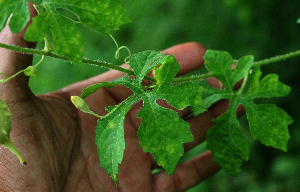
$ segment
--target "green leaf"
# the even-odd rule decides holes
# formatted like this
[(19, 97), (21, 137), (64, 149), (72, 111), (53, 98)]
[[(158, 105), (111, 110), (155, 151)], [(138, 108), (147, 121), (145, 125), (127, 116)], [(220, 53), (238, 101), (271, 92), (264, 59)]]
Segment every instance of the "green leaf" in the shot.
[(137, 117), (142, 117), (142, 122), (139, 128), (138, 133), (140, 144), (144, 152), (150, 152), (153, 156), (157, 163), (165, 169), (169, 174), (173, 174), (174, 171), (181, 156), (183, 155), (184, 151), (182, 144), (186, 142), (193, 142), (193, 137), (189, 129), (189, 124), (180, 118), (175, 111), (161, 107), (156, 103), (156, 95), (150, 95), (143, 97), (144, 106), (138, 114)]
[(287, 149), (288, 140), (290, 137), (288, 127), (293, 121), (291, 117), (283, 110), (273, 105), (257, 105), (252, 101), (257, 98), (262, 98), (281, 97), (285, 96), (290, 92), (290, 88), (279, 81), (277, 75), (273, 74), (269, 74), (260, 81), (261, 73), (259, 67), (253, 68), (250, 78), (250, 83), (248, 91), (245, 95), (241, 93), (246, 90), (237, 91), (233, 90), (233, 86), (248, 73), (253, 63), (253, 56), (248, 56), (242, 57), (238, 62), (236, 68), (233, 73), (231, 68), (233, 61), (231, 55), (226, 52), (218, 51), (208, 50), (205, 56), (205, 65), (210, 72), (222, 82), (225, 88), (221, 90), (217, 90), (214, 88), (209, 88), (207, 83), (202, 81), (197, 83), (204, 88), (203, 92), (204, 106), (208, 107), (222, 99), (226, 99), (230, 100), (230, 105), (227, 111), (221, 116), (212, 121), (218, 123), (207, 132), (207, 146), (212, 152), (215, 161), (224, 168), (225, 171), (235, 176), (240, 172), (240, 168), (243, 160), (248, 160), (250, 151), (248, 144), (240, 129), (240, 125), (236, 117), (236, 109), (241, 103), (245, 107), (251, 133), (253, 138), (257, 139), (267, 146), (271, 146), (286, 151)]
[(275, 148), (280, 149), (287, 152), (287, 146), (290, 135), (288, 130), (288, 126), (293, 122), (292, 118), (283, 110), (273, 105), (254, 105), (250, 103), (243, 102), (247, 112), (247, 117), (249, 121), (250, 130), (252, 135), (254, 139), (257, 139), (265, 145), (267, 146), (271, 146)]
[(226, 113), (219, 117), (213, 120), (213, 122), (218, 123), (207, 132), (207, 136), (206, 143), (207, 141), (207, 146), (212, 152), (215, 162), (221, 166), (226, 172), (236, 177), (241, 170), (242, 160), (249, 160), (250, 150), (250, 146), (248, 142), (245, 138), (241, 130), (241, 127), (235, 115), (237, 105), (237, 101), (238, 97), (236, 97), (231, 100), (234, 104), (230, 106)]
[(125, 116), (127, 112), (130, 108), (132, 104), (137, 100), (133, 97), (124, 103), (112, 108), (107, 118), (103, 118), (98, 120), (97, 125), (95, 129), (96, 137), (96, 142), (101, 168), (102, 166), (117, 184), (117, 175), (119, 172), (119, 164), (121, 164), (123, 157), (123, 153), (125, 148), (124, 131), (124, 122)]
[[(84, 41), (82, 35), (77, 28), (77, 23), (80, 23), (97, 31), (102, 33), (109, 34), (113, 31), (118, 29), (120, 25), (122, 25), (131, 21), (125, 12), (124, 7), (116, 0), (101, 0), (97, 1), (91, 0), (82, 1), (64, 0), (45, 0), (41, 1), (37, 0), (2, 0), (0, 3), (0, 31), (3, 29), (9, 16), (12, 14), (9, 24), (10, 29), (15, 33), (20, 32), (26, 25), (30, 18), (30, 15), (27, 2), (33, 2), (38, 6), (39, 15), (34, 18), (32, 23), (27, 30), (24, 37), (26, 41), (39, 41), (48, 36), (50, 37), (54, 52), (62, 56), (64, 56), (76, 64), (81, 64), (83, 55), (83, 51)], [(74, 14), (78, 18), (77, 22), (59, 10), (65, 10)]]
[(47, 35), (49, 31), (49, 26), (51, 21), (51, 17), (50, 12), (45, 12), (47, 13), (43, 13), (38, 16), (32, 18), (32, 22), (30, 26), (27, 30), (24, 36), (24, 37), (27, 41), (31, 41), (34, 42), (43, 40)]
[(262, 75), (261, 71), (259, 67), (255, 67), (252, 72), (251, 76), (250, 77), (250, 87), (247, 94), (247, 97), (252, 99), (259, 98), (283, 97), (287, 96), (290, 93), (291, 89), (290, 87), (278, 81), (278, 76), (275, 74), (270, 74), (266, 76), (260, 81), (261, 75)]
[[(122, 161), (121, 157), (124, 149), (123, 144), (123, 132), (124, 118), (131, 105), (136, 101), (143, 99), (143, 107), (136, 117), (142, 117), (142, 121), (137, 134), (139, 138), (140, 144), (144, 152), (150, 152), (159, 165), (166, 169), (169, 174), (173, 173), (179, 159), (184, 154), (183, 143), (193, 141), (193, 137), (189, 129), (189, 124), (182, 120), (175, 111), (159, 106), (156, 101), (159, 99), (164, 99), (172, 106), (178, 109), (182, 109), (188, 106), (203, 107), (202, 96), (202, 88), (194, 83), (188, 82), (180, 84), (176, 86), (170, 86), (171, 81), (179, 71), (180, 67), (173, 56), (163, 56), (163, 54), (153, 51), (145, 51), (137, 54), (133, 54), (130, 58), (129, 63), (135, 74), (135, 79), (131, 79), (128, 75), (110, 82), (103, 82), (91, 86), (84, 90), (83, 97), (91, 93), (102, 87), (111, 87), (117, 84), (124, 85), (130, 88), (134, 93), (130, 99), (116, 106), (107, 107), (109, 114), (104, 118), (98, 120), (98, 124), (96, 128), (96, 140), (97, 146), (102, 149), (98, 151), (101, 165), (106, 169), (108, 173), (115, 181), (118, 170), (118, 164)], [(157, 83), (154, 88), (149, 90), (142, 85), (142, 80), (149, 71), (160, 64), (161, 66), (155, 69)], [(113, 147), (110, 136), (115, 137)], [(117, 148), (118, 155), (112, 152)], [(117, 160), (110, 160), (115, 155)], [(110, 142), (103, 143), (105, 139)]]
[[(180, 84), (176, 86), (170, 86), (171, 81), (175, 77), (178, 72), (180, 68), (176, 60), (173, 56), (168, 56), (165, 60), (163, 65), (155, 70), (156, 78), (157, 83), (153, 91), (156, 95), (157, 99), (163, 99), (167, 101), (170, 105), (176, 108), (181, 110), (188, 106), (199, 106), (203, 107), (202, 94), (202, 88), (192, 82), (188, 82)], [(184, 93), (184, 96), (180, 94)]]
[(111, 34), (111, 31), (118, 30), (120, 25), (131, 22), (131, 20), (125, 12), (124, 7), (116, 0), (101, 0), (95, 1), (93, 0), (79, 1), (63, 0), (65, 1), (56, 0), (52, 2), (58, 7), (66, 9), (72, 11), (76, 15), (77, 15), (83, 25), (90, 27), (100, 32), (107, 34)]
[(8, 18), (12, 13), (12, 17), (10, 19), (9, 26), (11, 30), (14, 34), (19, 32), (25, 27), (27, 23), (30, 19), (30, 14), (28, 8), (27, 0), (1, 0), (0, 3), (0, 31), (2, 31), (2, 30), (6, 24)]
[[(154, 51), (149, 50), (147, 51), (141, 52), (138, 56), (136, 55), (132, 55), (130, 58), (129, 64), (134, 72), (136, 84), (140, 85), (141, 84), (144, 77), (148, 72), (159, 64), (163, 62), (164, 59), (166, 59), (166, 57), (162, 57), (164, 54), (158, 52), (154, 52)], [(139, 65), (136, 64), (138, 63)]]
[(233, 86), (241, 79), (245, 76), (252, 65), (254, 60), (253, 56), (246, 56), (240, 59), (239, 60), (233, 73), (232, 72), (233, 59), (229, 53), (224, 51), (218, 51), (208, 50), (205, 55), (204, 57), (205, 61), (205, 66), (216, 78), (222, 82), (225, 87), (225, 91), (227, 89), (231, 91), (233, 90)]
[(283, 110), (273, 105), (255, 105), (252, 101), (256, 98), (260, 98), (283, 97), (288, 95), (291, 90), (289, 87), (278, 81), (278, 76), (274, 74), (270, 74), (266, 76), (260, 81), (261, 73), (259, 67), (255, 67), (250, 77), (250, 87), (247, 94), (244, 97), (242, 104), (245, 106), (249, 123), (250, 129), (252, 136), (260, 141), (267, 146), (271, 146), (282, 150), (287, 152), (287, 147), (288, 141), (290, 137), (288, 127), (293, 121), (291, 117)]

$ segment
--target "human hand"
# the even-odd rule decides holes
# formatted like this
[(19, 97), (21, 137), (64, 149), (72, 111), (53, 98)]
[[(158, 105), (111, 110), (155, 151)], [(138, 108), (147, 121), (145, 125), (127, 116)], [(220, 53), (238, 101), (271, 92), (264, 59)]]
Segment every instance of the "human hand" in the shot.
[[(165, 171), (152, 176), (151, 171), (158, 166), (152, 156), (143, 152), (141, 148), (136, 134), (141, 120), (135, 117), (142, 106), (142, 102), (136, 103), (127, 114), (125, 121), (125, 140), (126, 144), (123, 159), (118, 177), (118, 183), (117, 187), (104, 169), (100, 167), (95, 140), (94, 130), (97, 119), (93, 116), (77, 110), (70, 101), (71, 95), (81, 95), (81, 90), (92, 84), (102, 81), (109, 81), (121, 77), (126, 74), (116, 71), (111, 71), (69, 86), (60, 90), (42, 95), (34, 96), (28, 87), (28, 77), (20, 75), (0, 86), (1, 97), (8, 105), (12, 114), (13, 129), (11, 133), (11, 137), (15, 145), (27, 162), (28, 166), (22, 166), (14, 156), (6, 148), (0, 147), (0, 191), (128, 191), (183, 191), (193, 186), (218, 171), (220, 167), (214, 163), (211, 153), (208, 151), (178, 166), (173, 175), (169, 176)], [(186, 43), (169, 48), (163, 52), (174, 55), (181, 67), (178, 75), (182, 75), (204, 65), (203, 56), (206, 48), (197, 43)], [(205, 140), (206, 131), (215, 124), (210, 121), (224, 112), (228, 106), (228, 102), (222, 101), (213, 106), (206, 112), (199, 116), (187, 119), (194, 137), (194, 142), (184, 144), (185, 152)], [(105, 107), (117, 104), (132, 94), (131, 90), (122, 86), (116, 86), (110, 89), (102, 88), (87, 98), (87, 102), (91, 110), (100, 115), (106, 115)], [(9, 76), (31, 65), (33, 57), (3, 49), (0, 49), (1, 66), (0, 71)], [(0, 42), (33, 48), (34, 44), (24, 41), (23, 37), (24, 31), (14, 36), (7, 27), (0, 34)], [(178, 112), (179, 116), (183, 118), (190, 114), (186, 109)], [(210, 84), (220, 86), (216, 81), (211, 80)], [(168, 107), (167, 103), (161, 102), (161, 106)]]

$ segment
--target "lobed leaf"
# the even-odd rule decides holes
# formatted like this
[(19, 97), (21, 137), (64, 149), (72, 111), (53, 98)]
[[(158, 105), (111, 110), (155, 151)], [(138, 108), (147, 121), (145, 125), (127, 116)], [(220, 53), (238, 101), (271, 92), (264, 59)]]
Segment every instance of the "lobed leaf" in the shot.
[(247, 102), (243, 102), (247, 112), (247, 116), (249, 123), (251, 133), (254, 139), (258, 139), (262, 143), (267, 146), (271, 146), (275, 148), (280, 149), (287, 152), (287, 146), (290, 135), (288, 130), (288, 126), (293, 122), (292, 118), (283, 110), (273, 105), (255, 105)]
[(157, 163), (165, 169), (169, 174), (173, 174), (174, 171), (181, 156), (183, 155), (184, 151), (182, 144), (186, 142), (193, 142), (193, 137), (189, 129), (189, 124), (180, 118), (175, 111), (161, 107), (157, 104), (155, 96), (149, 96), (151, 95), (142, 97), (144, 105), (140, 112), (138, 113), (137, 117), (142, 117), (142, 122), (139, 128), (138, 133), (140, 144), (144, 152), (150, 152), (153, 156)]
[(278, 76), (275, 74), (270, 74), (266, 76), (260, 81), (261, 75), (262, 74), (259, 67), (255, 67), (252, 72), (251, 76), (250, 77), (250, 86), (249, 90), (247, 94), (247, 97), (252, 99), (257, 98), (265, 98), (278, 97), (282, 97), (286, 96), (290, 93), (291, 89), (290, 87), (278, 81)]
[(205, 66), (216, 78), (222, 82), (225, 87), (225, 90), (229, 89), (232, 93), (233, 89), (233, 86), (241, 79), (247, 74), (252, 65), (254, 60), (253, 56), (247, 56), (243, 57), (239, 60), (233, 73), (232, 72), (233, 59), (229, 53), (224, 51), (218, 51), (208, 50), (205, 55), (204, 57), (205, 61)]
[(234, 85), (247, 74), (253, 63), (253, 56), (248, 56), (242, 57), (237, 63), (236, 68), (233, 73), (231, 68), (233, 61), (231, 55), (226, 52), (218, 51), (208, 50), (205, 56), (205, 65), (212, 74), (224, 84), (225, 88), (221, 90), (217, 90), (211, 87), (206, 83), (202, 81), (198, 82), (204, 89), (203, 93), (204, 99), (204, 106), (208, 107), (222, 99), (226, 99), (230, 100), (230, 105), (227, 111), (221, 116), (212, 121), (218, 123), (207, 132), (207, 146), (212, 152), (215, 161), (224, 168), (225, 171), (235, 176), (240, 172), (240, 168), (243, 160), (248, 160), (250, 151), (249, 146), (240, 129), (240, 125), (236, 117), (236, 109), (241, 103), (245, 107), (251, 133), (253, 138), (257, 139), (267, 146), (271, 146), (286, 151), (287, 149), (288, 140), (290, 137), (288, 127), (293, 121), (291, 117), (283, 110), (273, 105), (257, 105), (252, 101), (256, 98), (266, 98), (286, 96), (290, 92), (290, 88), (279, 81), (277, 75), (273, 74), (269, 74), (260, 81), (261, 72), (258, 66), (254, 68), (250, 76), (250, 86), (247, 93), (243, 95), (241, 92), (237, 92), (233, 90)]
[(250, 129), (252, 136), (260, 141), (267, 146), (271, 146), (282, 150), (287, 152), (287, 147), (288, 141), (290, 137), (288, 127), (294, 120), (283, 110), (273, 105), (256, 105), (252, 102), (256, 98), (261, 98), (282, 97), (288, 95), (291, 89), (286, 85), (278, 81), (278, 76), (274, 74), (270, 74), (266, 76), (260, 81), (261, 73), (259, 67), (255, 67), (250, 77), (250, 87), (248, 93), (244, 97), (242, 103), (245, 106), (249, 123)]
[(219, 117), (214, 119), (213, 122), (217, 123), (215, 126), (208, 130), (206, 142), (207, 142), (207, 146), (212, 152), (215, 162), (219, 165), (228, 173), (236, 177), (241, 170), (243, 160), (248, 160), (250, 155), (250, 146), (248, 142), (241, 131), (241, 127), (237, 119), (235, 114), (237, 105), (237, 101), (238, 97), (236, 97), (232, 100), (233, 104), (228, 108), (227, 112)]
[[(165, 99), (169, 104), (178, 109), (182, 109), (190, 105), (197, 107), (203, 107), (203, 103), (201, 98), (202, 92), (201, 87), (193, 83), (189, 82), (174, 86), (170, 86), (171, 81), (179, 71), (180, 67), (173, 56), (164, 56), (160, 53), (152, 51), (146, 51), (132, 55), (129, 60), (129, 65), (133, 70), (135, 75), (135, 79), (131, 79), (128, 75), (110, 82), (103, 82), (91, 86), (84, 90), (83, 98), (102, 87), (112, 87), (117, 84), (126, 86), (134, 92), (133, 96), (128, 100), (116, 106), (111, 106), (106, 108), (110, 113), (103, 118), (98, 120), (98, 124), (96, 128), (96, 143), (98, 147), (98, 152), (101, 164), (106, 170), (109, 175), (116, 181), (116, 175), (118, 172), (118, 164), (121, 162), (124, 149), (124, 119), (127, 112), (133, 103), (141, 99), (143, 100), (143, 107), (136, 117), (142, 117), (142, 121), (137, 134), (139, 138), (140, 144), (144, 152), (150, 152), (159, 165), (166, 169), (169, 174), (173, 173), (179, 159), (184, 154), (183, 143), (193, 141), (193, 137), (189, 129), (189, 124), (182, 120), (175, 111), (159, 106), (156, 101), (159, 99)], [(160, 64), (160, 67), (155, 69), (157, 82), (153, 89), (148, 90), (142, 84), (142, 80), (148, 72)]]

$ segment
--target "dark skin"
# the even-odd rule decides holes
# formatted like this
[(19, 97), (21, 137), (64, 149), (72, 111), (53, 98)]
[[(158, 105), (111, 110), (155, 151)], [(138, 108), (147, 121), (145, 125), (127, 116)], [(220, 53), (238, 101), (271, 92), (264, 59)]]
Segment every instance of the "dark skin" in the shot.
[[(21, 165), (18, 159), (4, 147), (0, 147), (0, 191), (104, 191), (127, 191), (131, 192), (150, 191), (183, 191), (192, 187), (218, 171), (220, 167), (215, 164), (210, 151), (205, 152), (177, 167), (173, 175), (169, 175), (164, 171), (152, 176), (151, 171), (158, 167), (152, 156), (141, 149), (136, 134), (141, 121), (135, 117), (143, 105), (141, 101), (132, 106), (125, 119), (125, 137), (126, 145), (123, 159), (118, 177), (117, 187), (104, 169), (100, 167), (95, 140), (94, 129), (96, 125), (97, 118), (89, 114), (84, 113), (74, 107), (70, 100), (71, 95), (81, 95), (81, 90), (90, 85), (102, 81), (109, 81), (126, 75), (117, 71), (110, 71), (98, 76), (73, 84), (58, 91), (36, 96), (30, 90), (28, 86), (28, 78), (22, 74), (0, 86), (1, 97), (11, 110), (13, 130), (10, 137), (28, 165)], [(181, 67), (179, 76), (203, 66), (204, 60), (205, 48), (197, 43), (186, 43), (161, 51), (175, 56)], [(221, 101), (201, 115), (187, 119), (194, 138), (193, 142), (184, 144), (185, 152), (205, 140), (206, 131), (215, 124), (210, 121), (225, 112), (228, 105), (227, 101)], [(122, 86), (116, 86), (110, 89), (100, 89), (85, 100), (92, 110), (100, 115), (106, 115), (105, 107), (118, 104), (132, 93), (130, 89)], [(32, 56), (23, 54), (0, 48), (0, 70), (8, 77), (32, 64)], [(24, 31), (18, 34), (12, 34), (7, 25), (0, 35), (0, 42), (25, 47), (34, 48), (35, 44), (27, 42), (23, 39)], [(188, 109), (178, 111), (179, 116), (183, 118), (189, 114)], [(208, 81), (214, 86), (220, 86), (214, 78)], [(165, 102), (158, 103), (165, 107), (172, 108)], [(36, 15), (30, 4), (31, 15)], [(239, 110), (240, 115), (243, 110)]]

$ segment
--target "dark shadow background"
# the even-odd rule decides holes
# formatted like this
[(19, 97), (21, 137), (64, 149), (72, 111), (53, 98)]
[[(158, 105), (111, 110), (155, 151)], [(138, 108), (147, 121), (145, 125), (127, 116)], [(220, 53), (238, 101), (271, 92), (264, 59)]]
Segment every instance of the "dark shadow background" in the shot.
[[(133, 22), (120, 27), (120, 30), (113, 33), (114, 38), (118, 41), (119, 45), (127, 45), (133, 53), (149, 49), (161, 50), (176, 44), (192, 41), (200, 42), (209, 49), (226, 50), (236, 59), (246, 55), (254, 55), (256, 61), (300, 49), (300, 25), (295, 22), (300, 16), (300, 1), (292, 0), (281, 1), (277, 0), (270, 1), (266, 0), (167, 0), (120, 0)], [(237, 178), (230, 176), (222, 171), (193, 188), (188, 192), (205, 191), (221, 191), (263, 192), (299, 191), (300, 187), (300, 133), (299, 110), (300, 106), (299, 95), (300, 82), (297, 75), (300, 71), (300, 57), (262, 67), (263, 75), (270, 73), (278, 73), (280, 81), (292, 87), (292, 91), (290, 95), (284, 98), (278, 98), (267, 100), (267, 102), (274, 103), (285, 110), (294, 118), (294, 122), (289, 128), (292, 137), (289, 142), (287, 153), (265, 146), (249, 137), (250, 144), (252, 142), (251, 155), (249, 161), (244, 163), (242, 171)], [(34, 93), (39, 94), (59, 89), (74, 82), (82, 80), (103, 72), (107, 69), (95, 66), (83, 65), (79, 67), (67, 62), (46, 58), (38, 68), (38, 75), (30, 79), (30, 86)], [(126, 50), (121, 51), (121, 59), (115, 60), (114, 55), (116, 48), (109, 36), (97, 33), (78, 25), (86, 40), (85, 53), (86, 58), (108, 61), (117, 65), (121, 65), (127, 54)], [(183, 160), (205, 150), (205, 144), (202, 144), (188, 154)], [(245, 133), (248, 134), (246, 117), (242, 117), (240, 122), (245, 128)], [(36, 55), (34, 62), (35, 64), (40, 57)]]

